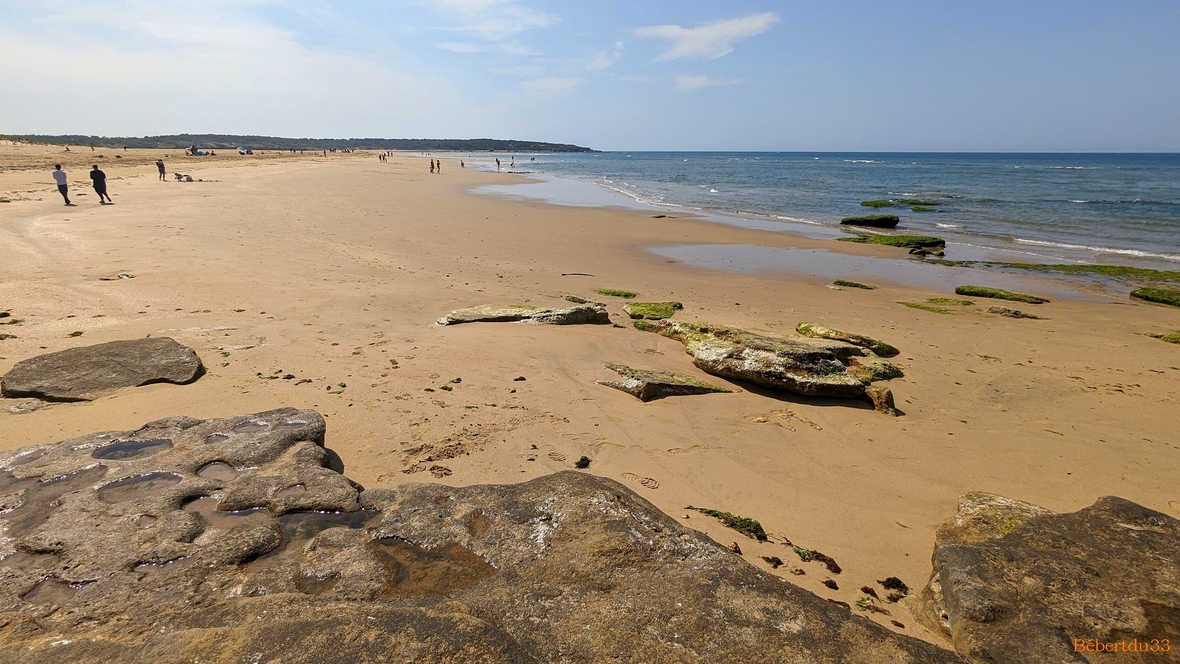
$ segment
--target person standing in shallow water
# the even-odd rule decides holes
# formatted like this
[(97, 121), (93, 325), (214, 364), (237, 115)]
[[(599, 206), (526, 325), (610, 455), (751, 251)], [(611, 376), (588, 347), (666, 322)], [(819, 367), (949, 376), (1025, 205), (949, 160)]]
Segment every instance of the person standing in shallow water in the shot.
[(54, 180), (57, 183), (58, 189), (64, 199), (66, 207), (71, 205), (68, 195), (67, 175), (62, 169), (60, 164), (56, 164), (53, 173)]
[(159, 181), (166, 181), (166, 170), (164, 162), (161, 160), (157, 160), (156, 164), (159, 174)]
[(105, 173), (99, 169), (97, 165), (93, 165), (90, 174), (93, 184), (94, 189), (99, 198), (100, 204), (105, 205), (109, 203), (113, 203), (106, 189)]

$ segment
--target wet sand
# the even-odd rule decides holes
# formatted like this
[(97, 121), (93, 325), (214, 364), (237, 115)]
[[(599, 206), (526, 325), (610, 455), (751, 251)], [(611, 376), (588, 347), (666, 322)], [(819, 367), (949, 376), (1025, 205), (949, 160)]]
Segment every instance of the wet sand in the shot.
[[(1180, 311), (1098, 291), (1037, 306), (982, 300), (946, 316), (896, 304), (951, 295), (959, 273), (948, 269), (944, 287), (906, 287), (873, 278), (878, 290), (833, 290), (824, 270), (717, 270), (650, 252), (648, 248), (693, 245), (749, 245), (905, 261), (903, 250), (851, 245), (684, 219), (656, 219), (639, 210), (560, 207), (468, 193), (476, 185), (521, 182), (522, 178), (459, 168), (457, 159), (444, 159), (444, 175), (429, 175), (426, 159), (402, 155), (381, 163), (371, 154), (186, 161), (182, 170), (208, 182), (157, 182), (152, 151), (116, 166), (104, 162), (115, 206), (100, 207), (89, 189), (74, 188), (75, 208), (64, 208), (47, 171), (29, 168), (59, 153), (26, 149), (16, 170), (13, 148), (0, 145), (0, 196), (21, 195), (0, 208), (0, 307), (25, 322), (0, 328), (0, 371), (39, 353), (118, 339), (167, 335), (198, 350), (209, 373), (189, 386), (153, 385), (119, 392), (90, 403), (52, 404), (19, 416), (8, 410), (20, 400), (0, 400), (0, 450), (47, 442), (102, 429), (128, 429), (167, 415), (220, 417), (286, 406), (317, 409), (328, 417), (327, 446), (338, 452), (350, 477), (369, 488), (425, 481), (457, 485), (516, 482), (568, 468), (583, 454), (593, 460), (587, 471), (621, 481), (665, 511), (727, 544), (737, 541), (750, 563), (765, 567), (759, 556), (778, 556), (788, 563), (776, 572), (821, 596), (854, 603), (860, 586), (895, 575), (917, 590), (927, 581), (935, 527), (956, 512), (957, 496), (969, 490), (989, 491), (1069, 512), (1112, 493), (1180, 518), (1180, 436), (1175, 434), (1180, 348), (1144, 335), (1180, 329)], [(676, 316), (786, 335), (802, 320), (878, 337), (900, 348), (905, 377), (891, 382), (902, 417), (883, 417), (866, 403), (808, 399), (738, 385), (738, 392), (644, 402), (593, 381), (616, 376), (603, 363), (686, 373), (716, 384), (730, 384), (695, 369), (679, 343), (630, 328), (620, 300), (594, 295), (596, 287), (638, 290), (641, 301), (680, 300), (686, 308)], [(625, 327), (482, 324), (438, 327), (433, 322), (454, 308), (493, 303), (561, 306), (565, 294), (610, 301), (612, 318)], [(757, 543), (684, 506), (715, 508), (758, 519), (772, 536), (830, 555), (840, 563), (837, 592), (821, 585), (829, 575), (820, 563), (803, 563), (782, 543)], [(1016, 306), (1048, 320), (1015, 320), (982, 313), (992, 304)], [(1057, 295), (1061, 282), (1021, 277), (1025, 292)], [(910, 634), (932, 639), (900, 605), (893, 613)], [(84, 178), (88, 164), (70, 166), (71, 182)], [(99, 280), (124, 271), (134, 279)]]

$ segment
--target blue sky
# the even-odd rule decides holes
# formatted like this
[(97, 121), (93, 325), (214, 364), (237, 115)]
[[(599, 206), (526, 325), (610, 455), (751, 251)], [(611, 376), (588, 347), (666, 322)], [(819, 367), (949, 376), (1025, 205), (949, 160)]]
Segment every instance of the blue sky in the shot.
[(324, 2), (311, 0), (0, 1), (0, 133), (69, 133), (133, 135), (187, 132), (329, 137), (494, 137), (570, 142), (602, 149), (752, 150), (1180, 151), (1180, 2), (1169, 0), (994, 2), (765, 1), (469, 0)]

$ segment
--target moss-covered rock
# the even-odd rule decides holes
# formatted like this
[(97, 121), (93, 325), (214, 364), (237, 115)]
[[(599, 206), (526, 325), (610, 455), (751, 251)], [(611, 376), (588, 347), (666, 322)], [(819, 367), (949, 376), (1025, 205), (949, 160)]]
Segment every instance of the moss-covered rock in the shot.
[(893, 201), (887, 200), (870, 200), (866, 201), (863, 201), (859, 204), (862, 206), (876, 208), (886, 208), (891, 207), (894, 205)]
[(942, 314), (953, 314), (956, 312), (947, 306), (969, 306), (975, 304), (971, 301), (952, 298), (938, 297), (934, 298), (929, 298), (924, 302), (913, 302), (903, 301), (897, 303), (907, 307)]
[[(760, 335), (737, 329), (703, 323), (690, 323), (666, 320), (657, 321), (639, 320), (634, 323), (637, 329), (656, 333), (682, 342), (698, 367), (711, 374), (731, 379), (742, 380), (769, 387), (806, 395), (851, 398), (864, 398), (866, 393), (862, 382), (849, 372), (836, 354), (837, 349), (798, 341)], [(832, 344), (841, 347), (840, 351), (861, 353), (858, 348), (844, 344)]]
[(444, 326), (477, 322), (523, 322), (554, 325), (593, 324), (610, 324), (609, 316), (604, 306), (596, 303), (586, 303), (571, 307), (558, 309), (542, 309), (526, 305), (492, 306), (488, 305), (456, 310), (438, 320), (438, 324)]
[(1180, 331), (1164, 334), (1155, 334), (1157, 333), (1149, 334), (1148, 336), (1159, 339), (1166, 342), (1176, 344), (1180, 344)]
[(624, 298), (625, 299), (632, 299), (638, 296), (637, 292), (619, 289), (605, 288), (601, 288), (594, 291), (599, 294), (607, 296)]
[(833, 285), (841, 287), (862, 289), (865, 290), (874, 290), (874, 287), (857, 282), (845, 280), (834, 280)]
[(918, 248), (945, 247), (945, 240), (936, 237), (907, 235), (862, 235), (854, 237), (838, 238), (839, 241), (855, 243), (884, 245), (905, 248)]
[(1048, 302), (1047, 299), (1025, 294), (995, 288), (972, 285), (964, 285), (956, 288), (955, 293), (960, 295), (998, 299), (1013, 301), (1030, 304), (1043, 304)]
[(869, 349), (879, 356), (890, 357), (900, 353), (896, 348), (884, 342), (862, 335), (847, 332), (805, 322), (799, 322), (796, 327), (796, 332), (802, 336), (840, 341)]
[(629, 393), (645, 402), (671, 396), (695, 395), (713, 393), (729, 393), (734, 390), (713, 385), (689, 376), (670, 372), (653, 371), (636, 369), (618, 364), (607, 364), (606, 367), (619, 374), (624, 380), (618, 381), (597, 380), (596, 383)]
[(640, 302), (628, 303), (623, 307), (627, 314), (633, 319), (641, 319), (658, 320), (670, 318), (674, 315), (675, 311), (683, 309), (682, 303), (674, 301), (668, 302)]
[(894, 364), (874, 355), (870, 355), (862, 358), (851, 358), (848, 371), (866, 385), (876, 382), (889, 380), (904, 377), (903, 371)]
[(897, 203), (913, 206), (931, 207), (940, 205), (940, 202), (926, 199), (897, 199)]
[(846, 217), (841, 220), (841, 225), (852, 225), (876, 228), (891, 229), (896, 227), (901, 220), (897, 215), (885, 214), (856, 217)]
[(1143, 287), (1135, 290), (1131, 292), (1130, 297), (1146, 301), (1180, 307), (1180, 290), (1174, 289), (1166, 289)]

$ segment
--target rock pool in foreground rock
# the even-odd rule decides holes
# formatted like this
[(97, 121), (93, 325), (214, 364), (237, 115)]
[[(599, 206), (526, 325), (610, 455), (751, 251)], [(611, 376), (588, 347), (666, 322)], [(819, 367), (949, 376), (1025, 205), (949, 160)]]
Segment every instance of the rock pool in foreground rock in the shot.
[[(454, 488), (429, 483), (366, 491), (326, 466), (325, 422), (316, 412), (287, 409), (206, 422), (180, 416), (151, 423), (136, 431), (99, 433), (0, 455), (0, 530), (0, 663), (263, 661), (595, 662), (599, 661), (962, 662), (951, 652), (888, 630), (745, 562), (614, 482), (570, 470), (519, 485)], [(173, 445), (149, 455), (95, 459), (93, 453), (118, 441), (165, 439)], [(142, 489), (113, 503), (100, 498), (100, 492), (123, 480)]]

